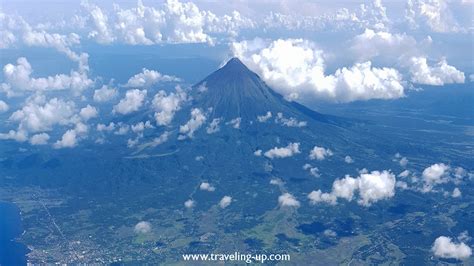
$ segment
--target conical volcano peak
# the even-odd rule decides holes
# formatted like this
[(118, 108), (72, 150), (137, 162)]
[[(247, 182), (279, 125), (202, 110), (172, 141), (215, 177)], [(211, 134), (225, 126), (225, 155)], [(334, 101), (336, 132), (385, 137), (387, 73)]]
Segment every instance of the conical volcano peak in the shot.
[(220, 70), (228, 75), (230, 74), (233, 75), (251, 74), (255, 74), (249, 70), (241, 61), (241, 60), (236, 57), (233, 58), (231, 58)]

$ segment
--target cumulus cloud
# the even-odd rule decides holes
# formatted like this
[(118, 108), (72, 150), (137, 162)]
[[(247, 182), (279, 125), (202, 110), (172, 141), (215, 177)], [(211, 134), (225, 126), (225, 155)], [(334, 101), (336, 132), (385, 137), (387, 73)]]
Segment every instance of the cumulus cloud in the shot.
[(272, 12), (263, 18), (263, 27), (270, 29), (279, 29), (314, 31), (342, 31), (362, 29), (368, 27), (372, 27), (376, 29), (385, 29), (390, 23), (390, 22), (386, 14), (386, 9), (380, 0), (376, 0), (356, 6), (359, 8), (351, 9), (345, 7), (337, 9), (331, 12), (324, 13), (320, 15), (315, 15), (305, 16), (299, 13), (285, 12), (285, 14), (277, 12)]
[(176, 111), (180, 110), (183, 103), (188, 99), (185, 91), (177, 87), (175, 92), (171, 92), (168, 94), (162, 90), (157, 93), (153, 98), (152, 105), (156, 113), (154, 114), (157, 125), (166, 125), (170, 124), (173, 118)]
[(257, 39), (253, 41), (234, 42), (231, 47), (234, 55), (240, 58), (247, 66), (258, 74), (271, 86), (287, 98), (297, 100), (327, 100), (337, 102), (349, 102), (358, 100), (379, 99), (392, 99), (404, 96), (404, 90), (401, 74), (394, 68), (373, 68), (371, 62), (357, 63), (351, 67), (338, 69), (331, 75), (325, 75), (325, 62), (322, 50), (316, 48), (315, 44), (307, 40), (297, 39), (279, 39), (268, 43), (262, 40)]
[(318, 160), (320, 161), (325, 159), (325, 158), (333, 155), (333, 152), (329, 149), (327, 149), (323, 147), (314, 146), (312, 150), (310, 151), (309, 158), (312, 160)]
[(262, 123), (267, 121), (268, 120), (272, 117), (272, 113), (269, 111), (267, 111), (267, 113), (265, 115), (257, 116), (257, 120), (260, 122), (262, 122)]
[(456, 187), (452, 192), (451, 196), (454, 198), (458, 198), (462, 196), (462, 194), (459, 188)]
[(166, 131), (165, 131), (160, 136), (153, 139), (150, 143), (146, 144), (147, 145), (152, 146), (150, 147), (155, 147), (164, 143), (168, 141), (170, 134), (170, 132)]
[(58, 149), (63, 148), (71, 148), (76, 146), (77, 144), (77, 135), (75, 131), (76, 130), (67, 130), (63, 135), (61, 139), (57, 141), (54, 145), (54, 147)]
[(111, 122), (110, 121), (109, 125), (106, 125), (101, 123), (97, 124), (96, 128), (98, 132), (105, 131), (111, 131), (115, 130), (115, 125), (116, 127), (115, 123)]
[(131, 128), (132, 132), (133, 132), (140, 135), (141, 134), (142, 134), (145, 129), (149, 129), (154, 128), (150, 121), (145, 121), (147, 122), (140, 121), (142, 122), (136, 123), (136, 124), (131, 126)]
[(184, 206), (187, 208), (193, 208), (195, 205), (195, 201), (191, 199), (190, 199), (186, 201), (185, 200)]
[(224, 208), (228, 207), (231, 203), (232, 201), (232, 197), (228, 196), (225, 196), (220, 200), (219, 205), (220, 207), (224, 209)]
[(83, 119), (84, 121), (88, 121), (89, 119), (94, 118), (98, 116), (98, 112), (96, 108), (88, 104), (87, 106), (81, 109), (79, 114)]
[(405, 18), (409, 24), (413, 29), (422, 28), (427, 28), (435, 32), (458, 32), (463, 30), (458, 24), (455, 20), (447, 1), (443, 0), (408, 0), (405, 13), (406, 13)]
[(140, 221), (140, 222), (136, 224), (134, 228), (134, 232), (137, 234), (147, 234), (151, 232), (152, 228), (151, 224), (148, 222), (144, 221)]
[(147, 92), (146, 90), (142, 90), (135, 89), (131, 90), (128, 90), (126, 93), (124, 98), (120, 100), (120, 102), (116, 105), (113, 108), (114, 113), (127, 114), (137, 111), (143, 104), (146, 96)]
[(214, 43), (210, 35), (214, 33), (229, 36), (235, 36), (243, 28), (250, 28), (255, 25), (250, 19), (243, 17), (239, 12), (234, 11), (230, 14), (219, 16), (209, 11), (201, 10), (193, 2), (182, 2), (175, 0), (168, 0), (157, 8), (145, 5), (139, 0), (137, 6), (125, 10), (116, 4), (113, 12), (108, 14), (96, 5), (85, 2), (83, 6), (87, 13), (87, 26), (91, 29), (88, 36), (100, 43), (107, 44), (115, 42), (121, 42), (133, 45), (149, 45), (163, 43)]
[(18, 129), (29, 132), (50, 131), (54, 125), (66, 125), (73, 122), (73, 116), (75, 112), (75, 104), (71, 101), (66, 101), (56, 98), (54, 98), (43, 104), (41, 102), (29, 101), (19, 110), (16, 111), (8, 118), (12, 121), (17, 121), (19, 124)]
[(431, 249), (435, 256), (443, 258), (449, 258), (463, 260), (468, 258), (472, 255), (472, 251), (469, 246), (462, 242), (456, 243), (449, 237), (443, 236), (439, 236), (435, 241)]
[(289, 193), (285, 193), (281, 195), (278, 198), (279, 205), (282, 207), (296, 207), (296, 208), (300, 207), (300, 203), (294, 196)]
[(419, 50), (431, 43), (430, 39), (428, 39), (419, 44), (415, 39), (415, 38), (404, 33), (403, 34), (393, 33), (386, 31), (375, 31), (371, 29), (366, 29), (363, 33), (356, 36), (352, 39), (351, 51), (355, 53), (359, 60), (368, 60), (377, 57), (393, 57), (398, 58), (410, 55), (415, 55), (419, 53)]
[(351, 156), (347, 156), (349, 155), (345, 156), (344, 161), (349, 164), (353, 163), (354, 161)]
[(50, 136), (46, 133), (39, 133), (41, 134), (36, 134), (31, 137), (29, 141), (31, 145), (43, 145), (47, 144), (47, 143), (50, 138)]
[(206, 129), (206, 131), (208, 134), (212, 134), (217, 132), (221, 130), (220, 129), (219, 125), (221, 121), (221, 118), (214, 118)]
[(292, 156), (300, 153), (299, 147), (301, 143), (290, 143), (285, 147), (275, 147), (269, 150), (264, 153), (264, 156), (271, 159), (278, 158), (283, 158), (290, 157)]
[(27, 140), (28, 138), (28, 134), (26, 131), (22, 130), (16, 130), (18, 131), (12, 130), (10, 130), (6, 133), (0, 133), (0, 140), (14, 140), (19, 142), (23, 142)]
[(443, 59), (434, 66), (429, 66), (427, 62), (427, 58), (423, 57), (413, 57), (409, 59), (411, 64), (410, 67), (411, 81), (415, 83), (421, 84), (441, 86), (441, 85), (455, 83), (464, 83), (465, 79), (465, 76), (463, 72), (458, 70), (453, 66), (449, 65), (445, 59)]
[(34, 47), (39, 47), (52, 48), (65, 55), (71, 60), (77, 63), (79, 72), (84, 73), (88, 71), (88, 54), (84, 53), (77, 53), (72, 50), (72, 46), (80, 44), (80, 36), (75, 33), (71, 33), (66, 35), (57, 33), (51, 33), (47, 32), (43, 29), (40, 29), (39, 25), (35, 27), (32, 26), (24, 20), (21, 16), (8, 14), (0, 12), (0, 23), (2, 26), (2, 36), (0, 39), (0, 47), (4, 48), (8, 48), (12, 46), (17, 42), (22, 42), (23, 45)]
[(114, 134), (119, 135), (125, 135), (129, 132), (130, 128), (131, 127), (127, 124), (125, 124), (121, 122), (120, 122), (118, 123), (117, 124), (118, 130), (114, 132)]
[(308, 196), (311, 204), (316, 204), (321, 202), (325, 202), (331, 204), (336, 204), (339, 197), (351, 201), (354, 197), (356, 192), (358, 192), (358, 204), (365, 206), (369, 206), (380, 200), (391, 198), (395, 195), (395, 190), (396, 180), (394, 175), (388, 171), (373, 171), (370, 173), (363, 173), (358, 177), (354, 178), (348, 175), (341, 179), (337, 179), (333, 182), (332, 191), (328, 193), (324, 193), (320, 190), (312, 191)]
[(430, 166), (424, 169), (422, 173), (422, 178), (424, 183), (422, 192), (428, 192), (432, 191), (432, 190), (435, 185), (444, 183), (448, 182), (448, 175), (450, 167), (449, 166), (442, 163), (438, 163)]
[(190, 138), (193, 138), (194, 134), (194, 132), (200, 128), (206, 120), (206, 117), (202, 110), (197, 108), (193, 108), (191, 111), (191, 117), (189, 121), (185, 124), (180, 126), (179, 132), (184, 135), (180, 135), (180, 139), (184, 139), (185, 138), (184, 134), (185, 135)]
[(182, 80), (174, 76), (165, 75), (160, 73), (160, 72), (153, 70), (149, 70), (145, 68), (143, 68), (141, 73), (139, 73), (130, 78), (126, 84), (124, 85), (125, 87), (140, 88), (148, 88), (155, 84), (159, 83), (160, 82), (177, 82)]
[(208, 191), (211, 192), (215, 191), (215, 187), (211, 185), (207, 182), (202, 182), (200, 185), (200, 190)]
[(241, 120), (241, 119), (242, 118), (238, 117), (233, 119), (228, 122), (226, 122), (226, 125), (231, 125), (233, 128), (238, 129), (240, 128)]
[(308, 170), (311, 175), (315, 177), (320, 177), (319, 170), (317, 167), (313, 167), (312, 165), (307, 163), (308, 164), (303, 165), (303, 169), (306, 170)]
[(73, 91), (77, 95), (81, 93), (84, 90), (91, 87), (94, 82), (88, 78), (87, 74), (75, 71), (71, 71), (69, 75), (64, 74), (60, 74), (53, 76), (35, 78), (31, 77), (33, 70), (30, 64), (26, 58), (21, 57), (17, 59), (16, 65), (8, 64), (4, 66), (3, 71), (5, 82), (1, 84), (1, 89), (8, 94), (6, 96), (13, 96), (17, 95), (23, 91), (34, 91), (64, 90), (68, 89)]
[(93, 100), (97, 102), (106, 102), (116, 97), (118, 93), (117, 90), (113, 88), (109, 88), (108, 86), (104, 85), (99, 89), (95, 90), (93, 96)]
[(88, 131), (88, 126), (84, 124), (79, 122), (80, 123), (77, 123), (74, 129), (70, 129), (65, 132), (62, 136), (60, 140), (56, 141), (53, 146), (55, 149), (70, 148), (76, 147), (80, 139), (85, 137), (85, 136)]
[(298, 121), (296, 118), (292, 117), (288, 118), (284, 117), (283, 113), (279, 112), (276, 117), (275, 120), (276, 123), (289, 127), (304, 127), (308, 124), (307, 123), (306, 121)]
[(94, 29), (89, 32), (88, 37), (94, 39), (99, 43), (103, 44), (107, 44), (113, 42), (115, 38), (111, 29), (109, 29), (108, 21), (108, 17), (97, 5), (91, 4), (86, 1), (80, 3), (89, 13), (90, 19)]
[(7, 103), (2, 100), (0, 100), (0, 113), (3, 113), (8, 111), (9, 109), (9, 107)]

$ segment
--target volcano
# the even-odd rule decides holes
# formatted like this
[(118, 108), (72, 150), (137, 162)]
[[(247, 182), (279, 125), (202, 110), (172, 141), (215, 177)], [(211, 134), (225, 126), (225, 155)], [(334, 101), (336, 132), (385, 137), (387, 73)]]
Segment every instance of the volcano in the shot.
[[(379, 143), (374, 136), (358, 128), (357, 124), (349, 120), (319, 113), (293, 101), (289, 101), (265, 84), (258, 75), (250, 70), (237, 58), (232, 58), (224, 66), (194, 85), (189, 93), (190, 98), (175, 115), (173, 121), (169, 126), (158, 128), (144, 138), (145, 142), (125, 158), (142, 159), (156, 159), (155, 166), (161, 167), (160, 171), (177, 175), (199, 175), (206, 178), (213, 176), (219, 179), (252, 178), (251, 176), (267, 177), (276, 176), (295, 178), (295, 172), (301, 180), (312, 178), (302, 167), (309, 162), (309, 152), (314, 146), (323, 147), (332, 151), (337, 151), (331, 159), (343, 162), (346, 155), (353, 153), (355, 147), (357, 152), (353, 157), (369, 156)], [(275, 148), (286, 147), (292, 144), (298, 145), (299, 151), (289, 158), (276, 159), (265, 156), (265, 151)], [(159, 145), (153, 145), (166, 133), (167, 141)], [(185, 131), (190, 124), (195, 130), (188, 137)], [(322, 165), (330, 165), (334, 162), (318, 162)], [(327, 174), (335, 173), (335, 169), (328, 169)]]
[(212, 108), (211, 117), (221, 117), (228, 119), (239, 117), (243, 120), (254, 120), (258, 116), (264, 115), (268, 112), (273, 114), (284, 113), (289, 115), (304, 116), (310, 116), (307, 118), (323, 121), (329, 121), (329, 116), (324, 116), (305, 107), (295, 102), (290, 102), (286, 100), (263, 82), (258, 75), (250, 70), (237, 58), (231, 58), (224, 66), (193, 86), (195, 89), (206, 88), (206, 93), (195, 95), (196, 101), (193, 103), (204, 108)]

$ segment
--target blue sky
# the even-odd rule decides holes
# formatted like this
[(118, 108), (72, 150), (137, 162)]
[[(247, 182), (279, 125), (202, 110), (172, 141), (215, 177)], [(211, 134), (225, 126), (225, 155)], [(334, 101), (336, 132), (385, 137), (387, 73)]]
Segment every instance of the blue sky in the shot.
[[(96, 125), (87, 123), (89, 119), (120, 115), (117, 108), (121, 101), (131, 113), (145, 107), (153, 86), (172, 87), (178, 84), (185, 87), (197, 81), (231, 57), (236, 56), (273, 88), (287, 99), (310, 105), (318, 102), (343, 103), (375, 99), (390, 100), (406, 97), (408, 92), (426, 85), (441, 87), (450, 84), (470, 83), (473, 78), (472, 1), (418, 0), (396, 1), (190, 1), (67, 1), (3, 1), (0, 11), (1, 33), (0, 41), (2, 73), (0, 79), (0, 115), (6, 122), (0, 138), (33, 143), (49, 143), (49, 132), (58, 126), (67, 131), (78, 129), (74, 137)], [(43, 133), (41, 141), (32, 141), (32, 137)], [(132, 84), (134, 79), (142, 82)], [(60, 111), (62, 115), (51, 114)]]

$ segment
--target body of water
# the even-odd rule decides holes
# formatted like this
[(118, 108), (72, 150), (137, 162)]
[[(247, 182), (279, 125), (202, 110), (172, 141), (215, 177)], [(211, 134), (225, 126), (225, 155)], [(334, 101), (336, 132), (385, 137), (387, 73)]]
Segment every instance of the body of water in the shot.
[(23, 231), (20, 214), (19, 208), (15, 205), (11, 203), (5, 202), (0, 202), (0, 265), (4, 266), (11, 265), (26, 265), (26, 255), (29, 251), (27, 247), (24, 245), (15, 241), (15, 238), (21, 235)]

